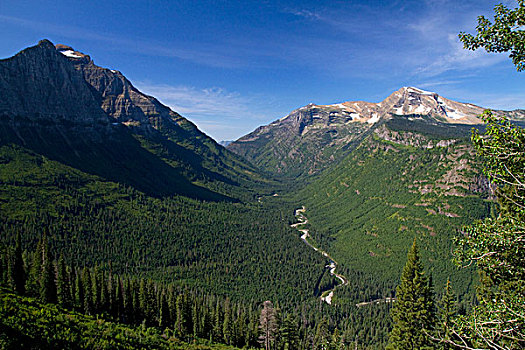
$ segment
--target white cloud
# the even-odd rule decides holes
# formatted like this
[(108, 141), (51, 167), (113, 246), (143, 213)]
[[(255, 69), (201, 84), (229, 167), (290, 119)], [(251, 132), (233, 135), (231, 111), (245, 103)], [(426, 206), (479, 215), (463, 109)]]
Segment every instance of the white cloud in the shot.
[(312, 19), (319, 20), (323, 18), (317, 13), (306, 9), (303, 9), (299, 10), (290, 10), (285, 12), (290, 13), (296, 16), (301, 17), (308, 19)]
[(198, 89), (194, 87), (182, 86), (174, 86), (163, 84), (156, 84), (144, 82), (139, 82), (135, 84), (140, 90), (157, 98), (177, 111), (183, 114), (215, 115), (219, 114), (239, 118), (247, 111), (246, 105), (248, 101), (237, 93), (228, 92), (220, 88), (212, 88)]
[(419, 67), (416, 72), (424, 76), (435, 76), (448, 71), (455, 70), (464, 70), (473, 69), (491, 66), (500, 62), (506, 59), (506, 54), (489, 54), (482, 50), (472, 51), (464, 49), (462, 44), (456, 34), (449, 34), (446, 42), (442, 42), (445, 45), (444, 52), (437, 54), (433, 57), (429, 57), (430, 59), (428, 64)]
[(477, 96), (472, 96), (475, 100), (479, 101), (479, 105), (494, 109), (508, 110), (521, 109), (525, 109), (525, 93), (515, 93), (511, 94), (507, 93), (505, 94), (481, 94)]
[(269, 112), (273, 109), (267, 98), (260, 96), (247, 97), (235, 92), (230, 92), (218, 87), (208, 88), (199, 88), (188, 86), (175, 86), (164, 84), (157, 84), (149, 82), (135, 82), (134, 84), (138, 89), (147, 94), (155, 97), (164, 104), (191, 120), (203, 131), (218, 141), (236, 139), (253, 130), (262, 123), (267, 123), (269, 118)]

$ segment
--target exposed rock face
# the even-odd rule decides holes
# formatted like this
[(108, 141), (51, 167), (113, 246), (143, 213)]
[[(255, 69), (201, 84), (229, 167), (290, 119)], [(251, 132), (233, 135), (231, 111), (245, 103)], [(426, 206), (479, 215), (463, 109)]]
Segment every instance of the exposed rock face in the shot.
[(412, 87), (404, 87), (392, 94), (380, 104), (385, 114), (406, 115), (410, 116), (415, 115), (424, 115), (429, 116), (441, 122), (457, 124), (480, 124), (481, 120), (477, 117), (483, 112), (483, 108), (472, 104), (456, 102), (442, 97), (435, 93), (422, 90)]
[(129, 80), (118, 71), (96, 66), (89, 56), (75, 50), (68, 46), (58, 44), (55, 49), (63, 54), (83, 76), (84, 80), (98, 92), (101, 100), (99, 105), (107, 115), (111, 117), (113, 122), (118, 122), (142, 132), (150, 132), (154, 129), (161, 132), (165, 131), (174, 137), (173, 133), (190, 132), (193, 137), (211, 140), (199, 131), (194, 124), (162, 104), (155, 98), (144, 94), (135, 88)]
[(339, 158), (339, 153), (349, 148), (371, 129), (372, 123), (355, 123), (352, 112), (335, 108), (310, 104), (294, 111), (287, 116), (266, 126), (262, 126), (253, 132), (230, 144), (227, 148), (247, 158), (263, 168), (273, 172), (291, 175), (312, 174), (323, 169), (334, 160)]
[(421, 134), (413, 132), (405, 131), (407, 132), (399, 132), (392, 130), (388, 129), (384, 124), (374, 130), (374, 134), (380, 138), (384, 140), (403, 145), (421, 148), (425, 148), (430, 149), (436, 147), (447, 147), (456, 143), (458, 140), (453, 139), (439, 140), (432, 140), (425, 136)]
[[(245, 157), (255, 164), (270, 172), (282, 173), (294, 176), (317, 173), (339, 159), (360, 140), (376, 128), (396, 116), (404, 118), (407, 122), (424, 120), (432, 124), (460, 126), (482, 124), (478, 116), (485, 109), (475, 105), (453, 101), (442, 97), (435, 93), (411, 87), (403, 87), (379, 103), (373, 103), (360, 101), (326, 105), (311, 104), (293, 111), (288, 115), (268, 125), (259, 127), (251, 133), (228, 145), (228, 149)], [(510, 111), (496, 111), (496, 113), (518, 120), (525, 119), (525, 110)], [(445, 140), (427, 143), (423, 145), (421, 140), (412, 145), (419, 147), (442, 147), (453, 142)], [(377, 131), (382, 135), (386, 135), (384, 131)], [(415, 142), (415, 135), (410, 142)]]
[(50, 41), (43, 40), (37, 46), (26, 49), (14, 56), (0, 61), (0, 115), (19, 116), (33, 120), (40, 119), (59, 119), (74, 120), (78, 123), (92, 123), (96, 121), (108, 124), (110, 119), (100, 108), (99, 100), (85, 82), (81, 73), (76, 70), (66, 57), (58, 52)]

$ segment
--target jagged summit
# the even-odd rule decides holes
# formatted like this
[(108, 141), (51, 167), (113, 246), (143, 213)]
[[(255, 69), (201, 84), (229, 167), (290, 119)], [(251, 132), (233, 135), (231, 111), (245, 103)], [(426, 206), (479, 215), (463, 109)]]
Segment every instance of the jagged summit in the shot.
[(483, 108), (472, 104), (456, 102), (442, 97), (436, 93), (427, 91), (414, 87), (403, 87), (394, 92), (384, 100), (379, 103), (374, 103), (363, 101), (349, 101), (335, 104), (325, 105), (318, 105), (311, 103), (294, 111), (287, 116), (280, 119), (279, 121), (283, 121), (288, 117), (293, 115), (298, 111), (321, 109), (326, 111), (333, 116), (339, 114), (346, 117), (347, 121), (364, 122), (373, 124), (384, 118), (388, 118), (392, 115), (414, 116), (419, 115), (429, 116), (441, 122), (468, 124), (480, 124), (481, 120), (477, 116), (482, 113)]
[(423, 90), (413, 87), (403, 87), (392, 94), (384, 100), (381, 104), (384, 109), (385, 113), (397, 115), (424, 115), (429, 116), (439, 121), (449, 123), (458, 124), (480, 124), (481, 120), (477, 117), (483, 112), (483, 108), (472, 104), (453, 101), (440, 96), (436, 93)]
[[(269, 125), (275, 125), (297, 117), (297, 113), (311, 111), (315, 116), (320, 116), (319, 111), (325, 111), (330, 118), (325, 121), (329, 124), (341, 122), (341, 116), (345, 122), (365, 122), (369, 124), (374, 124), (381, 120), (395, 115), (406, 116), (411, 120), (420, 116), (428, 116), (440, 122), (456, 124), (482, 124), (481, 120), (478, 116), (483, 112), (484, 108), (473, 104), (454, 101), (443, 97), (436, 93), (420, 89), (416, 87), (402, 87), (379, 103), (374, 103), (363, 101), (350, 101), (327, 105), (319, 105), (312, 103), (294, 110), (294, 111)], [(525, 114), (519, 111), (495, 111), (499, 114), (513, 118), (522, 119)]]

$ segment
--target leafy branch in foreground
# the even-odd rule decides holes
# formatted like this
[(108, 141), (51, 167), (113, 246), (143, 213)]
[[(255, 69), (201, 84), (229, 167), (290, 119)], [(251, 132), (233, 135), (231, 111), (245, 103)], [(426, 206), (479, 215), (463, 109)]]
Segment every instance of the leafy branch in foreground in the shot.
[(525, 130), (516, 126), (505, 120), (496, 117), (488, 111), (482, 116), (488, 127), (484, 135), (474, 132), (472, 138), (474, 144), (485, 162), (485, 173), (497, 187), (496, 192), (501, 206), (499, 217), (495, 219), (489, 217), (466, 228), (463, 235), (458, 241), (459, 247), (456, 253), (456, 261), (462, 265), (476, 264), (480, 273), (481, 286), (478, 291), (479, 304), (471, 314), (457, 319), (453, 331), (461, 341), (455, 345), (461, 348), (520, 349), (525, 347), (525, 178)]
[(515, 9), (510, 9), (502, 4), (497, 5), (494, 9), (495, 13), (493, 23), (483, 16), (478, 16), (478, 24), (476, 28), (477, 32), (476, 36), (463, 32), (458, 35), (463, 44), (465, 49), (474, 50), (483, 48), (488, 52), (494, 52), (498, 53), (505, 52), (510, 52), (509, 56), (519, 72), (525, 70), (525, 31), (522, 29), (525, 24), (525, 0), (517, 0), (519, 7)]

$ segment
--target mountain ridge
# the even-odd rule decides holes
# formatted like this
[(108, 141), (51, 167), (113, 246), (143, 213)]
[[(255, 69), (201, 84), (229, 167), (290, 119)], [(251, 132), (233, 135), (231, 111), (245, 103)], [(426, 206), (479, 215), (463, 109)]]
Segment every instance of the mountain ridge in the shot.
[[(294, 110), (287, 115), (267, 125), (261, 126), (226, 147), (232, 151), (247, 158), (252, 163), (271, 173), (289, 176), (305, 176), (317, 174), (335, 161), (342, 159), (354, 145), (378, 125), (398, 116), (409, 121), (422, 120), (431, 125), (457, 126), (468, 125), (475, 126), (483, 124), (479, 116), (484, 108), (468, 103), (462, 103), (444, 98), (435, 93), (412, 87), (403, 87), (390, 95), (378, 104), (364, 101), (352, 101), (328, 105), (317, 105), (312, 103)], [(512, 111), (496, 111), (497, 114), (521, 121), (525, 119), (525, 110), (516, 110)]]

